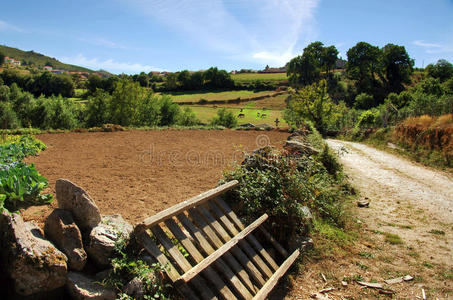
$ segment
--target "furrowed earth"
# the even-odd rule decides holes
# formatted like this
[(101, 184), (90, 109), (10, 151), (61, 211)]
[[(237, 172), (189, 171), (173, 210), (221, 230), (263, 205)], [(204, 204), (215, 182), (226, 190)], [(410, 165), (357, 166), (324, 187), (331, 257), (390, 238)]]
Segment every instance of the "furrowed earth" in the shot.
[[(274, 131), (194, 130), (160, 130), (146, 131), (132, 130), (134, 131), (110, 132), (43, 134), (35, 136), (49, 147), (38, 156), (28, 158), (27, 163), (34, 163), (38, 171), (49, 180), (49, 187), (46, 192), (55, 194), (55, 181), (60, 178), (68, 179), (85, 189), (96, 202), (102, 214), (121, 214), (125, 219), (133, 224), (139, 223), (145, 218), (216, 186), (222, 175), (222, 171), (236, 161), (240, 163), (244, 156), (244, 151), (250, 152), (268, 144), (281, 148), (289, 134), (286, 132)], [(30, 207), (24, 211), (24, 219), (34, 220), (41, 224), (57, 204), (56, 198), (51, 205)]]

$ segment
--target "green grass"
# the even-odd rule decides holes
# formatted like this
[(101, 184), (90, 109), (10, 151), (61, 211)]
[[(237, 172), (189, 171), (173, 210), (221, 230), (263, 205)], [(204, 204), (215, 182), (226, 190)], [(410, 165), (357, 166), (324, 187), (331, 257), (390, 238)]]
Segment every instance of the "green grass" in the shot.
[(256, 92), (249, 90), (240, 90), (236, 91), (224, 91), (208, 92), (198, 91), (192, 92), (188, 91), (184, 92), (178, 92), (168, 93), (171, 97), (173, 101), (177, 103), (186, 102), (196, 102), (204, 99), (208, 101), (221, 100), (230, 100), (239, 98), (243, 99), (257, 97), (262, 96), (271, 95), (275, 93), (274, 91), (264, 91)]
[(246, 82), (259, 80), (266, 81), (283, 81), (288, 79), (286, 75), (286, 73), (242, 73), (238, 74), (232, 74), (231, 76), (234, 81), (241, 82)]
[[(277, 118), (280, 120), (279, 127), (284, 127), (288, 126), (282, 117), (282, 111), (278, 110), (268, 110), (256, 109), (252, 107), (245, 107), (242, 112), (245, 116), (242, 118), (238, 118), (239, 124), (252, 123), (256, 125), (266, 123), (270, 125), (275, 126), (275, 119)], [(217, 111), (222, 107), (215, 108), (212, 106), (192, 105), (191, 108), (197, 116), (202, 122), (207, 123), (217, 114)], [(228, 107), (227, 110), (232, 111), (235, 116), (238, 116), (241, 112), (240, 113), (241, 108), (234, 108)], [(267, 115), (264, 118), (258, 117), (258, 113), (262, 114), (264, 113)]]
[(445, 235), (445, 232), (441, 230), (434, 229), (427, 232), (433, 234), (438, 235)]

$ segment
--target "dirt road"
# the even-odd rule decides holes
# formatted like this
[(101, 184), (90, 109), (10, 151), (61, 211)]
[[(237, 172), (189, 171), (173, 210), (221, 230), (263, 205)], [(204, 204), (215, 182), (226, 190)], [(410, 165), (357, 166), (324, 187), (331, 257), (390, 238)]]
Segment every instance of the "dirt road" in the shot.
[[(336, 150), (344, 149), (340, 159), (351, 182), (359, 193), (359, 200), (366, 200), (370, 202), (369, 208), (360, 208), (353, 202), (351, 217), (353, 241), (326, 259), (312, 260), (304, 266), (304, 270), (293, 282), (292, 288), (284, 299), (308, 299), (310, 295), (330, 286), (335, 289), (327, 294), (330, 299), (379, 299), (386, 298), (377, 289), (363, 288), (356, 281), (375, 282), (394, 292), (393, 299), (423, 299), (423, 292), (430, 299), (453, 299), (453, 177), (440, 171), (435, 171), (394, 155), (361, 144), (335, 140), (328, 140), (329, 145)], [(384, 280), (399, 278), (405, 275), (412, 275), (413, 281), (388, 284)]]

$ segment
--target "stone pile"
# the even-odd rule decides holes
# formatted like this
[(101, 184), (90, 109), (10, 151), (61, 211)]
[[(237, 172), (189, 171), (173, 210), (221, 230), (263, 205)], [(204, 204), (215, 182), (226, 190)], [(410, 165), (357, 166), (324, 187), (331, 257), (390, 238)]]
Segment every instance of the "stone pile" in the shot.
[(59, 208), (54, 210), (46, 219), (43, 233), (40, 228), (30, 222), (25, 222), (19, 214), (11, 214), (5, 211), (0, 214), (0, 266), (14, 285), (14, 289), (17, 294), (24, 296), (44, 294), (66, 286), (66, 290), (73, 299), (116, 299), (116, 292), (97, 283), (99, 279), (83, 273), (89, 261), (93, 263), (89, 269), (101, 271), (109, 267), (110, 261), (114, 254), (115, 243), (120, 239), (127, 243), (133, 230), (132, 226), (119, 215), (101, 215), (97, 206), (93, 199), (80, 187), (66, 179), (59, 179), (56, 183), (56, 196)]

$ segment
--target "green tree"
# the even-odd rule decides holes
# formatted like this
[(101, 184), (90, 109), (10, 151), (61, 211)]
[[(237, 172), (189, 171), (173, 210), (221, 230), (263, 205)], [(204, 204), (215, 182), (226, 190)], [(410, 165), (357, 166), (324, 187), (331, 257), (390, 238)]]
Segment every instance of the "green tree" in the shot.
[(357, 93), (366, 93), (374, 95), (379, 84), (377, 78), (382, 76), (381, 71), (381, 67), (379, 64), (379, 60), (381, 53), (380, 49), (376, 46), (373, 46), (365, 42), (359, 42), (347, 51), (348, 60), (346, 64), (346, 72), (349, 78), (356, 81), (355, 82)]
[(113, 91), (112, 96), (110, 108), (112, 122), (123, 126), (136, 125), (139, 123), (139, 109), (138, 111), (139, 104), (146, 96), (145, 92), (138, 83), (122, 78), (116, 84), (115, 90)]
[(327, 129), (327, 125), (332, 114), (334, 106), (334, 104), (329, 96), (327, 92), (327, 84), (325, 80), (322, 80), (317, 83), (314, 83), (292, 94), (286, 110), (285, 111), (285, 120), (289, 123), (298, 127), (306, 120), (311, 121), (320, 133), (325, 133)]
[(168, 91), (172, 91), (177, 90), (178, 86), (178, 75), (174, 73), (167, 73), (165, 77), (165, 81), (164, 85), (166, 90)]
[(325, 72), (328, 74), (335, 68), (336, 60), (337, 62), (339, 52), (338, 51), (335, 46), (331, 45), (333, 46), (325, 47), (322, 49), (321, 60), (321, 65)]
[(104, 124), (110, 123), (110, 111), (111, 95), (102, 89), (98, 89), (88, 100), (86, 112), (86, 123), (88, 127), (100, 126)]
[(444, 59), (439, 59), (436, 64), (429, 64), (426, 68), (425, 70), (428, 75), (434, 78), (438, 78), (441, 82), (443, 82), (453, 77), (453, 64)]
[(0, 66), (3, 64), (5, 56), (1, 51), (0, 54)]
[(414, 60), (410, 58), (404, 46), (400, 46), (392, 44), (388, 44), (382, 48), (381, 55), (382, 70), (385, 77), (385, 82), (387, 93), (393, 92), (398, 93), (404, 90), (403, 84), (409, 84), (411, 80), (410, 77), (413, 71)]

